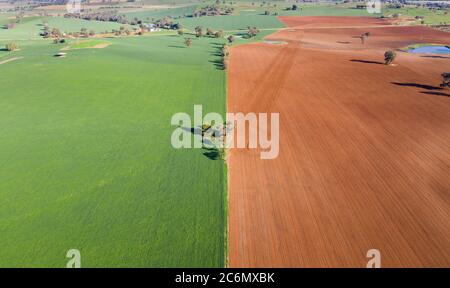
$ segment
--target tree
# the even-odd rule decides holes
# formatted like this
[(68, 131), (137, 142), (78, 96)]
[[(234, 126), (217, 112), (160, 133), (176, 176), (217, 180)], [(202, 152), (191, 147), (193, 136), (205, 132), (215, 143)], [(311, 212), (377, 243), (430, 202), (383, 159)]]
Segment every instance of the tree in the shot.
[(80, 30), (80, 34), (84, 37), (88, 37), (88, 33), (86, 28), (81, 28)]
[(213, 36), (214, 33), (212, 29), (211, 28), (207, 28), (206, 33), (207, 36)]
[(396, 57), (396, 52), (392, 50), (388, 50), (390, 51), (386, 51), (384, 55), (385, 64), (388, 65), (389, 65), (393, 62)]
[(227, 38), (228, 42), (230, 43), (234, 42), (235, 38), (234, 35), (229, 35)]
[(221, 55), (223, 57), (227, 57), (229, 54), (228, 48), (227, 44), (224, 44), (222, 48)]
[(216, 31), (214, 34), (214, 37), (217, 38), (222, 38), (223, 36), (223, 31), (222, 30), (218, 30), (220, 31)]
[(248, 26), (248, 30), (247, 34), (249, 38), (251, 38), (257, 35), (258, 32), (259, 34), (259, 30), (255, 27), (252, 27)]
[(184, 34), (184, 33), (183, 29), (178, 29), (177, 33), (179, 34), (177, 35), (181, 35), (180, 36)]
[(8, 51), (12, 51), (17, 50), (17, 46), (16, 44), (12, 42), (13, 43), (8, 43), (5, 45), (5, 49)]
[(11, 22), (6, 25), (6, 29), (14, 29), (16, 27), (16, 23), (12, 22)]
[(366, 32), (364, 33), (363, 33), (360, 35), (361, 43), (364, 44), (366, 40), (367, 40), (370, 35), (370, 32)]
[(195, 31), (196, 37), (200, 37), (203, 36), (203, 30), (201, 26), (197, 26), (196, 28), (195, 26)]
[(55, 28), (54, 27), (51, 31), (51, 36), (54, 37), (59, 38), (63, 35), (62, 34), (59, 29)]
[(229, 65), (228, 63), (228, 59), (227, 57), (223, 57), (222, 60), (222, 66), (224, 70), (227, 70)]
[(298, 8), (298, 6), (294, 4), (294, 6), (293, 4), (291, 10), (297, 10)]
[(185, 41), (184, 42), (187, 47), (190, 47), (192, 44), (192, 39), (190, 38), (185, 38)]
[(441, 74), (441, 75), (443, 79), (443, 83), (439, 86), (441, 87), (445, 87), (450, 88), (450, 72), (445, 72)]

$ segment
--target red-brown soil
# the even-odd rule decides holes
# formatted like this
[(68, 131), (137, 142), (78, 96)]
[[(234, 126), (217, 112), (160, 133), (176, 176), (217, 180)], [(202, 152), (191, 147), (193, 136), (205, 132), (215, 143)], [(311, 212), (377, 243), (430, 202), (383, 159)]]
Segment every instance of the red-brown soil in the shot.
[[(399, 52), (394, 66), (382, 65), (385, 48), (398, 48), (417, 42), (450, 43), (450, 34), (421, 27), (386, 27), (382, 28), (370, 28), (371, 35), (364, 45), (355, 36), (368, 29), (351, 28), (282, 30), (268, 38), (288, 41), (287, 45), (275, 45), (260, 43), (239, 46), (231, 49), (228, 110), (232, 112), (280, 112), (280, 153), (278, 159), (261, 161), (259, 151), (251, 149), (233, 149), (229, 158), (229, 196), (230, 200), (229, 223), (229, 266), (234, 267), (366, 267), (366, 252), (373, 248), (381, 250), (381, 267), (450, 267), (450, 90), (440, 88), (440, 74), (450, 68), (450, 55), (432, 57)], [(375, 19), (340, 17), (319, 17), (315, 24), (324, 27), (332, 22), (335, 26), (364, 25)], [(287, 25), (299, 27), (306, 17), (280, 17)]]

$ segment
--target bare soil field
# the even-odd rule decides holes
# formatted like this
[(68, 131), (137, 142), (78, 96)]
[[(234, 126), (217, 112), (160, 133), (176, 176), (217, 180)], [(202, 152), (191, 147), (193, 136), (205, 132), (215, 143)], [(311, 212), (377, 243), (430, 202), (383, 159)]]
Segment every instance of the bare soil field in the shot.
[[(280, 153), (278, 159), (261, 161), (258, 149), (233, 149), (229, 158), (229, 267), (365, 267), (368, 260), (366, 254), (369, 249), (380, 249), (382, 267), (441, 267), (450, 265), (450, 99), (450, 90), (438, 87), (441, 81), (440, 74), (450, 68), (450, 55), (416, 55), (399, 52), (394, 66), (382, 65), (385, 48), (398, 48), (418, 42), (449, 43), (450, 34), (421, 27), (400, 27), (370, 28), (371, 35), (365, 44), (353, 37), (368, 29), (350, 28), (316, 29), (334, 23), (338, 28), (350, 24), (354, 26), (369, 26), (380, 20), (369, 18), (317, 17), (317, 27), (309, 29), (285, 29), (267, 38), (287, 41), (286, 45), (259, 43), (238, 46), (231, 49), (228, 91), (228, 111), (233, 112), (280, 112)], [(308, 17), (279, 17), (289, 26), (299, 27)]]

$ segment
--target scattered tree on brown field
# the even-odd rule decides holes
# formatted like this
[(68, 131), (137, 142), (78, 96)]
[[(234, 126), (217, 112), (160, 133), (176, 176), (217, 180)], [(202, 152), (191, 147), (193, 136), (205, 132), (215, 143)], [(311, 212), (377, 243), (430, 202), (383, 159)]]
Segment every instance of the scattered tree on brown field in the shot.
[(441, 75), (443, 79), (443, 81), (441, 85), (439, 86), (444, 87), (450, 88), (450, 72), (445, 72), (441, 74)]
[(360, 35), (361, 42), (363, 45), (368, 38), (369, 38), (370, 34), (370, 32), (366, 32)]
[(393, 62), (396, 57), (396, 52), (392, 50), (388, 50), (390, 51), (386, 51), (384, 55), (385, 64), (388, 65), (389, 65)]

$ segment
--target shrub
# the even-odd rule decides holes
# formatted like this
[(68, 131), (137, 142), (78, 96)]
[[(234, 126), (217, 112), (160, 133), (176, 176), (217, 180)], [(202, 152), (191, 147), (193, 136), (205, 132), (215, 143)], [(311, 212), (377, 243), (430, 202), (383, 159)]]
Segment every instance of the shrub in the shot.
[(17, 46), (15, 43), (8, 43), (5, 45), (5, 49), (8, 51), (12, 51), (17, 50), (18, 47)]
[(184, 42), (187, 47), (190, 47), (192, 44), (192, 39), (190, 38), (185, 38), (185, 41)]

